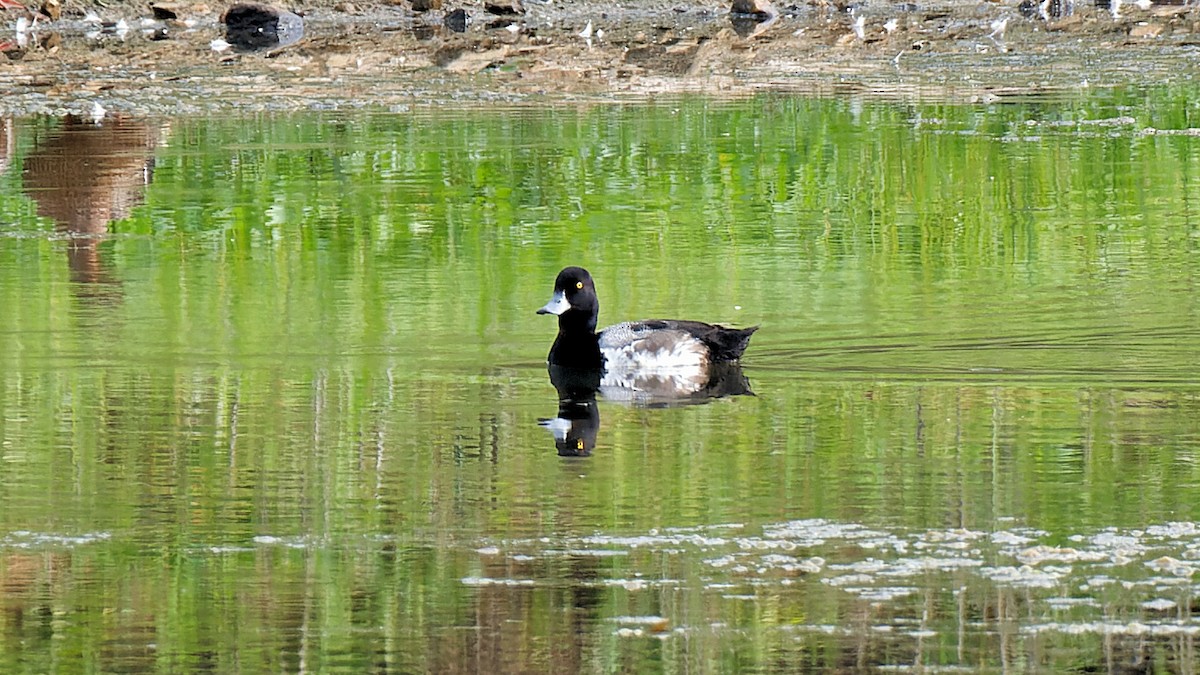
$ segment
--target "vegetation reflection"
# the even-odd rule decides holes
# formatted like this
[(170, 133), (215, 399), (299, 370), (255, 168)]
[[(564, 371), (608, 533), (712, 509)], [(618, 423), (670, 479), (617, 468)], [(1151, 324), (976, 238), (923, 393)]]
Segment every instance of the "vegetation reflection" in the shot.
[[(1097, 91), (1077, 99), (982, 106), (767, 97), (730, 103), (695, 98), (650, 105), (204, 119), (86, 125), (58, 120), (5, 121), (0, 194), (0, 666), (7, 673), (57, 670), (766, 671), (893, 666), (1028, 669), (1180, 668), (1194, 650), (1192, 564), (1200, 555), (1197, 502), (1200, 228), (1191, 205), (1200, 180), (1191, 121), (1195, 90), (1167, 87), (1149, 92)], [(544, 368), (550, 330), (531, 311), (544, 301), (545, 281), (567, 264), (586, 264), (603, 287), (605, 323), (666, 314), (763, 327), (725, 396), (697, 405), (624, 404), (592, 381), (565, 384)], [(558, 401), (556, 449), (537, 422)], [(99, 159), (85, 167), (69, 159), (82, 146)]]

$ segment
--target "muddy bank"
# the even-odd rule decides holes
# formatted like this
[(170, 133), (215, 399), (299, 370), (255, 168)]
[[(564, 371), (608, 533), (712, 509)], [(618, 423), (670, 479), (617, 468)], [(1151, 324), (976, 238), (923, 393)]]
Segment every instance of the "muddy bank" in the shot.
[(417, 105), (609, 98), (697, 92), (734, 96), (769, 90), (860, 93), (872, 95), (966, 100), (1067, 93), (1080, 88), (1128, 83), (1162, 83), (1188, 77), (1200, 38), (1200, 9), (1183, 6), (1064, 7), (1011, 2), (940, 5), (867, 3), (848, 10), (827, 2), (782, 6), (773, 21), (735, 21), (725, 4), (713, 2), (573, 3), (529, 1), (518, 16), (498, 16), (480, 2), (446, 3), (439, 9), (414, 13), (408, 0), (397, 3), (341, 1), (291, 6), (304, 20), (303, 35), (294, 45), (243, 53), (223, 46), (222, 4), (171, 4), (175, 18), (156, 17), (148, 5), (66, 7), (58, 21), (39, 20), (30, 29), (7, 11), (0, 63), (0, 114), (123, 112), (138, 114), (193, 114), (232, 109), (249, 111), (365, 107), (386, 109)]

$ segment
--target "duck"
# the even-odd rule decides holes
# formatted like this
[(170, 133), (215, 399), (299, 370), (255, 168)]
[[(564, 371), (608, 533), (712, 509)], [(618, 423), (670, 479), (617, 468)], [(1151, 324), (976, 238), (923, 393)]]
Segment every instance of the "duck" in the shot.
[(558, 333), (547, 358), (550, 366), (631, 373), (684, 369), (701, 373), (714, 364), (737, 362), (741, 358), (758, 326), (738, 329), (698, 321), (655, 319), (619, 323), (597, 331), (599, 303), (593, 278), (583, 267), (571, 266), (561, 270), (556, 278), (552, 298), (536, 313), (558, 316)]

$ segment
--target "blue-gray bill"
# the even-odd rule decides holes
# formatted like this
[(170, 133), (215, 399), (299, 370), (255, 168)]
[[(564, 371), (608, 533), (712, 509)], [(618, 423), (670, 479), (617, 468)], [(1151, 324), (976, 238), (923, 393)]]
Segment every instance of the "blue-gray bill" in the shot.
[(548, 303), (541, 308), (537, 310), (537, 314), (552, 314), (557, 316), (562, 314), (571, 308), (570, 302), (567, 299), (564, 291), (557, 291)]

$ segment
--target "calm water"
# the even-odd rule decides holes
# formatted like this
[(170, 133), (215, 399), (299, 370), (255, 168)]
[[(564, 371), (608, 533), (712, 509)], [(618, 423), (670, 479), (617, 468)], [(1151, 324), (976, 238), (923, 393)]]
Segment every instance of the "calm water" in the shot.
[[(0, 205), (0, 672), (794, 672), (812, 669), (1196, 671), (1200, 545), (1200, 142), (1200, 91), (1166, 89), (984, 107), (771, 97), (734, 103), (692, 99), (656, 104), (210, 119), (4, 122)], [(601, 398), (590, 456), (562, 457), (540, 420), (556, 416), (559, 399), (543, 364), (556, 327), (533, 311), (547, 301), (555, 273), (566, 264), (585, 264), (597, 279), (604, 323), (666, 315), (761, 327), (742, 365), (754, 394), (664, 408)]]

